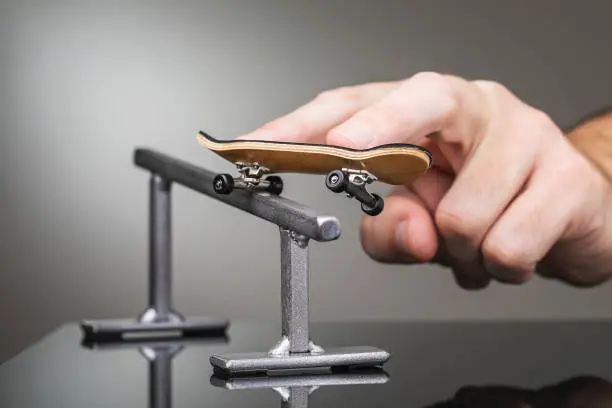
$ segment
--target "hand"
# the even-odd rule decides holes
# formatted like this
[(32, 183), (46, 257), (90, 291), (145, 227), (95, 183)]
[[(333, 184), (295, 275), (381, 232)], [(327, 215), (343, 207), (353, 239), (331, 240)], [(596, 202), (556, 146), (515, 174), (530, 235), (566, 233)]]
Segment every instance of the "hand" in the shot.
[(453, 407), (488, 408), (589, 408), (609, 407), (612, 402), (612, 384), (605, 379), (589, 376), (573, 377), (557, 384), (535, 390), (506, 386), (489, 386), (479, 387), (471, 386), (460, 389), (452, 399), (435, 404), (427, 408), (449, 408)]
[(405, 142), (424, 146), (433, 153), (434, 163), (430, 172), (410, 185), (395, 188), (385, 202), (385, 210), (376, 217), (364, 216), (361, 229), (361, 241), (365, 251), (375, 260), (387, 263), (417, 263), (434, 262), (451, 268), (459, 285), (466, 289), (483, 289), (493, 280), (515, 284), (524, 283), (537, 274), (579, 286), (597, 285), (609, 279), (612, 273), (612, 189), (600, 172), (570, 144), (563, 133), (546, 114), (524, 103), (502, 85), (488, 81), (469, 81), (457, 77), (432, 73), (421, 73), (402, 81), (366, 84), (323, 92), (310, 102), (240, 138), (318, 143), (357, 148), (365, 148), (387, 143)]

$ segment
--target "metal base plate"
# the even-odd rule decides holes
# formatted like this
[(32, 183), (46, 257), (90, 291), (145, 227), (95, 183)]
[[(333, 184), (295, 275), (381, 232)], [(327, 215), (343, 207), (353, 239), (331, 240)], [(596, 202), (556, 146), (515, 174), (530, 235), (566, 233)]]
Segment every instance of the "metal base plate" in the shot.
[(160, 339), (172, 337), (200, 337), (224, 335), (226, 330), (229, 325), (228, 321), (221, 320), (210, 318), (189, 318), (183, 321), (157, 322), (149, 322), (145, 323), (127, 319), (88, 321), (83, 321), (80, 325), (86, 340), (100, 342), (134, 338), (135, 339), (149, 338), (150, 339)]
[(331, 370), (344, 368), (371, 367), (381, 366), (391, 357), (388, 352), (372, 347), (348, 347), (331, 349), (318, 353), (300, 353), (272, 356), (268, 353), (244, 353), (224, 355), (214, 355), (210, 357), (210, 361), (216, 373), (227, 375), (235, 374), (244, 375), (250, 375), (260, 373), (273, 374), (288, 371), (293, 375), (298, 371), (307, 372), (324, 369)]
[(210, 382), (213, 386), (230, 390), (271, 389), (301, 387), (313, 387), (353, 385), (384, 384), (388, 382), (390, 377), (385, 371), (380, 368), (366, 368), (351, 370), (344, 373), (305, 374), (290, 376), (256, 376), (222, 377), (214, 375), (210, 377)]

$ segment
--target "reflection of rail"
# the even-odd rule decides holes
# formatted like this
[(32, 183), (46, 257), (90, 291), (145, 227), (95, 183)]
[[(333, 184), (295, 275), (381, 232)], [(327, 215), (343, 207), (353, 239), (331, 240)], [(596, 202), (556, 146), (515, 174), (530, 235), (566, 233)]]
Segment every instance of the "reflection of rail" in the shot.
[(364, 385), (385, 384), (389, 379), (389, 375), (382, 370), (374, 367), (342, 373), (310, 374), (283, 376), (262, 376), (227, 378), (213, 375), (210, 380), (212, 385), (230, 390), (273, 389), (281, 396), (281, 408), (308, 408), (309, 395), (321, 387), (328, 386)]
[(172, 364), (173, 360), (185, 347), (192, 346), (206, 346), (226, 343), (228, 339), (225, 336), (216, 338), (194, 339), (152, 340), (132, 339), (129, 341), (123, 341), (99, 343), (95, 343), (83, 340), (82, 347), (96, 351), (110, 351), (132, 349), (137, 349), (140, 353), (148, 362), (148, 392), (149, 408), (172, 408)]

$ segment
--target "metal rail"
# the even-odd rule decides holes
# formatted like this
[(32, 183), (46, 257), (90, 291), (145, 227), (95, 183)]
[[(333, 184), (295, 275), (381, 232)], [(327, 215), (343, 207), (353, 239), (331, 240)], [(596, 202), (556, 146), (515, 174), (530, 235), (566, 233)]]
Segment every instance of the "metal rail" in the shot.
[(339, 238), (341, 233), (340, 222), (334, 217), (317, 213), (311, 208), (281, 196), (278, 196), (263, 192), (252, 192), (241, 190), (236, 190), (227, 195), (218, 194), (214, 191), (212, 181), (216, 174), (210, 171), (155, 151), (147, 149), (136, 149), (134, 156), (134, 162), (138, 166), (160, 176), (164, 181), (177, 183), (275, 224), (281, 228), (289, 230), (319, 242), (331, 241)]

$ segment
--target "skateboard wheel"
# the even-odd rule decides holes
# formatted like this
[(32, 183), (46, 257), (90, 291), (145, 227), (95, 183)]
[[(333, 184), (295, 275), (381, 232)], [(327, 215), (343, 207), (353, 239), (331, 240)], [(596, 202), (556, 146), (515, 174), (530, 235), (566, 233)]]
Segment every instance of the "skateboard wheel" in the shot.
[(340, 170), (333, 170), (327, 174), (325, 183), (327, 188), (333, 192), (339, 193), (345, 190), (347, 183), (347, 178), (345, 174)]
[(268, 192), (275, 195), (279, 195), (282, 193), (284, 185), (282, 179), (278, 176), (269, 176), (265, 179), (270, 183), (268, 188), (267, 189)]
[(375, 216), (379, 214), (383, 211), (384, 205), (384, 199), (378, 195), (372, 192), (372, 196), (375, 198), (376, 202), (374, 206), (375, 207), (370, 207), (362, 203), (361, 206), (363, 212), (371, 216)]
[(220, 174), (215, 176), (213, 180), (213, 188), (216, 193), (221, 194), (228, 194), (232, 192), (234, 188), (234, 180), (232, 176), (228, 174)]

